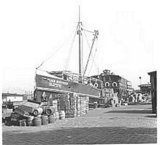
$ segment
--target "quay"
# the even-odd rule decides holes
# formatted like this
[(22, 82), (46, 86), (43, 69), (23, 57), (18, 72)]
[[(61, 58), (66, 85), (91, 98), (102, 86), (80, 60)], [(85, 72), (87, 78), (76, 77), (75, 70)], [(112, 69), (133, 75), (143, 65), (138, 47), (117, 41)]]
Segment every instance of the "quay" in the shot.
[(152, 107), (150, 103), (146, 105), (131, 105), (118, 107), (104, 108), (98, 108), (91, 110), (86, 114), (79, 117), (71, 118), (67, 118), (63, 120), (59, 120), (53, 124), (49, 124), (44, 126), (38, 127), (32, 126), (28, 127), (12, 126), (2, 126), (2, 137), (3, 145), (38, 145), (69, 144), (132, 144), (157, 143), (157, 119), (156, 114), (152, 114)]

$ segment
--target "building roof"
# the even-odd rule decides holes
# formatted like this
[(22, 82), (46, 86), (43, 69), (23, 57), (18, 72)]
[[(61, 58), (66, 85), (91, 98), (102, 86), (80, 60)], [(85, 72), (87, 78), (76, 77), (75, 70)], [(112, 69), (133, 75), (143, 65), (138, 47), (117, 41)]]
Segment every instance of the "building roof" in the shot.
[(4, 98), (8, 96), (12, 96), (21, 97), (25, 96), (22, 94), (10, 93), (2, 93), (2, 98)]
[(138, 86), (140, 87), (151, 87), (151, 84), (149, 83), (147, 84), (142, 84)]
[(151, 71), (153, 72), (148, 72), (148, 75), (156, 75), (157, 71)]

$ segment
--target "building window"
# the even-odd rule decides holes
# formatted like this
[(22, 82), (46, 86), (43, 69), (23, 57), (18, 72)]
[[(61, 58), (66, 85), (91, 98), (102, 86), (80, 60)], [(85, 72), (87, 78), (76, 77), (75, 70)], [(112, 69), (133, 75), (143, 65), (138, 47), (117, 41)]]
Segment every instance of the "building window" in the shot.
[(113, 82), (112, 85), (113, 87), (117, 87), (117, 83), (115, 82)]
[(96, 88), (98, 88), (98, 83), (95, 83), (94, 86)]
[(110, 85), (109, 81), (108, 83), (107, 81), (105, 84), (105, 87), (109, 87)]

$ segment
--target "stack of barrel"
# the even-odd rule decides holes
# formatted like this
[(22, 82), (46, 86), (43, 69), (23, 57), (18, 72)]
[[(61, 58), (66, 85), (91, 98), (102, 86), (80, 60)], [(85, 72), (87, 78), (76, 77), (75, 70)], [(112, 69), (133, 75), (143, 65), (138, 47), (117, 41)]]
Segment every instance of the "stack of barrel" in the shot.
[[(33, 122), (33, 126), (35, 126), (48, 125), (50, 123), (54, 123), (56, 120), (61, 119), (65, 119), (65, 113), (62, 109), (60, 112), (56, 111), (49, 111), (42, 115), (37, 115), (39, 116), (34, 117)], [(46, 111), (48, 110), (47, 108)]]
[(55, 116), (51, 115), (50, 116), (46, 115), (42, 115), (40, 116), (34, 117), (33, 122), (33, 126), (37, 126), (46, 125), (49, 123), (54, 123), (55, 121)]
[(77, 93), (72, 93), (70, 94), (58, 94), (58, 100), (53, 100), (56, 102), (52, 103), (55, 105), (53, 106), (46, 106), (46, 107), (42, 109), (45, 110), (42, 115), (37, 116), (33, 119), (33, 123), (35, 126), (46, 125), (49, 123), (54, 123), (56, 120), (61, 119), (70, 118), (83, 115), (87, 113), (89, 108), (88, 106), (89, 98), (89, 97), (76, 94)]
[(32, 123), (34, 123), (31, 125), (36, 126), (41, 126), (42, 122), (41, 119), (41, 115), (39, 115), (35, 117), (34, 118)]
[[(43, 106), (42, 112), (40, 110), (37, 116), (36, 114), (33, 120), (33, 126), (37, 126), (46, 125), (49, 123), (54, 123), (55, 121), (54, 108), (49, 106), (45, 106), (44, 108)], [(44, 114), (42, 114), (43, 111)]]

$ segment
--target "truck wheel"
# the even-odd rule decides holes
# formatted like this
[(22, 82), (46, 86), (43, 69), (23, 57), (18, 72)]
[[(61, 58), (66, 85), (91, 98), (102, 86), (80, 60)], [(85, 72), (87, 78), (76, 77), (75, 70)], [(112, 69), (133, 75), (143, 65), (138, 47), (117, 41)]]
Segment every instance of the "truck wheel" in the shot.
[(46, 113), (47, 115), (51, 115), (52, 113), (51, 109), (46, 109)]
[(33, 116), (38, 116), (38, 111), (36, 110), (34, 110), (33, 114), (35, 115)]

